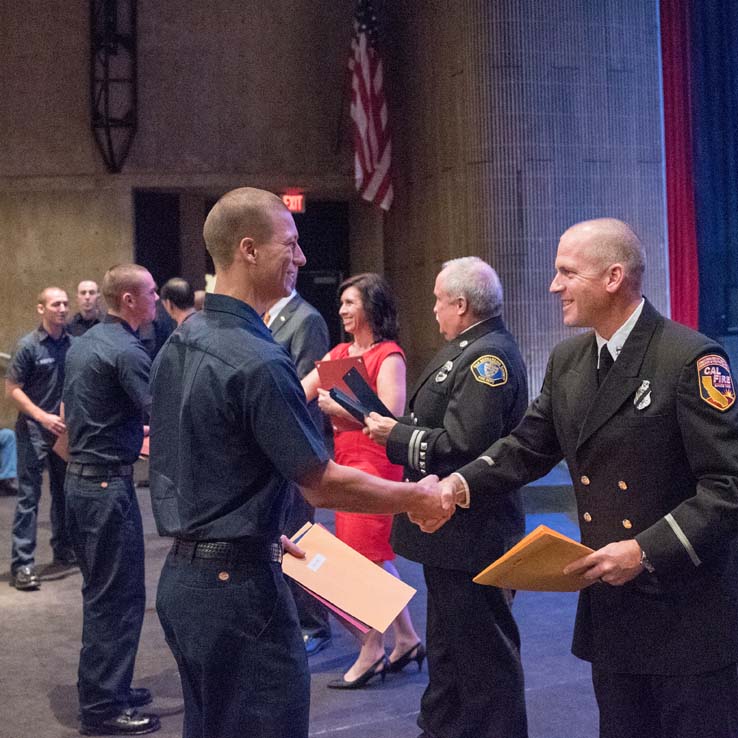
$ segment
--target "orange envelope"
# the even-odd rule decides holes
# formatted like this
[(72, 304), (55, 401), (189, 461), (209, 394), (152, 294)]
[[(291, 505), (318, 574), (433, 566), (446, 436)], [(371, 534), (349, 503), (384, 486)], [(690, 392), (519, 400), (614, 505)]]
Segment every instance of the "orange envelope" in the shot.
[(593, 552), (592, 549), (544, 525), (540, 525), (502, 556), (474, 577), (474, 583), (519, 590), (544, 591), (579, 591), (593, 582), (583, 580), (580, 575), (564, 575), (563, 570), (566, 565)]
[(292, 538), (307, 555), (303, 560), (286, 554), (282, 564), (284, 573), (291, 577), (304, 587), (351, 616), (381, 632), (385, 631), (414, 595), (416, 590), (387, 572), (341, 541), (319, 524), (306, 523)]

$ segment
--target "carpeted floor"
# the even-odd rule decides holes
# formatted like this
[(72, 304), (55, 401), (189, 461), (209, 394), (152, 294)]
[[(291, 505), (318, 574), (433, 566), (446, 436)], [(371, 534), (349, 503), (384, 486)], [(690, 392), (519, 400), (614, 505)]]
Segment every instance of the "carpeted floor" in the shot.
[[(78, 572), (61, 580), (45, 582), (39, 592), (19, 592), (9, 586), (10, 529), (15, 500), (0, 496), (0, 531), (4, 542), (0, 551), (0, 738), (70, 738), (77, 734), (76, 672), (81, 624), (81, 578)], [(522, 635), (530, 738), (592, 738), (597, 735), (597, 714), (587, 664), (576, 660), (569, 651), (577, 595), (520, 592), (514, 606)], [(415, 724), (420, 698), (427, 679), (426, 671), (389, 676), (384, 683), (353, 692), (330, 691), (325, 685), (349, 666), (357, 648), (350, 635), (335, 623), (333, 645), (311, 658), (312, 686), (311, 736), (331, 738), (414, 738), (419, 732)], [(134, 684), (150, 688), (156, 697), (151, 709), (162, 714), (161, 738), (174, 738), (181, 735), (181, 694), (175, 665), (163, 637), (153, 606), (159, 570), (170, 543), (157, 537), (151, 516), (148, 488), (138, 489), (144, 519), (147, 559), (147, 608)], [(525, 493), (529, 530), (542, 522), (576, 538), (577, 529), (571, 518), (572, 500), (565, 473), (561, 471)], [(397, 564), (404, 579), (419, 590), (410, 605), (418, 632), (425, 631), (425, 596), (421, 568), (416, 564), (400, 559)], [(41, 510), (37, 564), (41, 567), (50, 562), (48, 510), (48, 495), (45, 490)], [(319, 519), (330, 527), (333, 514), (321, 510)]]

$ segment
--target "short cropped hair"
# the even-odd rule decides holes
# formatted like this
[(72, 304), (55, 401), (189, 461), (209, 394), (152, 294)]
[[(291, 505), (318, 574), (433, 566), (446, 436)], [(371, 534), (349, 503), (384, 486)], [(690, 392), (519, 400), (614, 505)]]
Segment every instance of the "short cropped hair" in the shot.
[(191, 285), (184, 278), (176, 277), (167, 281), (162, 287), (159, 294), (162, 300), (170, 300), (179, 310), (185, 310), (194, 307), (194, 291)]
[(574, 228), (581, 226), (588, 226), (593, 233), (589, 241), (590, 253), (601, 265), (603, 269), (615, 263), (623, 263), (625, 280), (634, 291), (640, 293), (646, 264), (645, 250), (640, 239), (631, 226), (623, 221), (613, 218), (602, 218), (578, 223)]
[(58, 287), (54, 286), (50, 286), (43, 289), (38, 295), (37, 300), (37, 304), (45, 306), (48, 300), (48, 293), (54, 290), (61, 292), (66, 295), (67, 295), (66, 291)]
[(392, 293), (387, 282), (381, 275), (374, 273), (363, 273), (350, 277), (342, 282), (338, 290), (339, 299), (346, 289), (353, 287), (357, 289), (361, 297), (362, 306), (371, 329), (375, 341), (390, 340), (397, 340), (399, 333), (399, 325), (396, 306)]
[(216, 267), (227, 268), (233, 263), (236, 247), (243, 237), (251, 237), (258, 243), (262, 243), (271, 237), (273, 230), (273, 213), (287, 209), (281, 199), (271, 192), (254, 188), (244, 187), (229, 191), (219, 199), (210, 211), (206, 219), (203, 230), (204, 241)]
[(109, 308), (113, 310), (120, 310), (122, 295), (127, 292), (138, 293), (144, 276), (148, 271), (145, 267), (135, 264), (117, 264), (106, 271), (103, 278), (101, 291)]
[(484, 320), (501, 315), (503, 306), (503, 289), (497, 272), (486, 262), (475, 256), (467, 256), (443, 262), (441, 283), (445, 292), (452, 297), (464, 297), (471, 313), (480, 320)]

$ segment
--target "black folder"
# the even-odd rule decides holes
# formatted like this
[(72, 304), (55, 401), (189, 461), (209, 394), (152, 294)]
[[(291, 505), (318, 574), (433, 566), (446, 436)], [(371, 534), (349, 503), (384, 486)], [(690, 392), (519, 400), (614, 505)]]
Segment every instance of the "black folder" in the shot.
[(375, 412), (383, 416), (396, 419), (389, 409), (385, 406), (377, 395), (372, 389), (361, 374), (356, 368), (351, 368), (343, 377), (344, 382), (354, 394), (363, 407), (367, 408), (369, 412)]

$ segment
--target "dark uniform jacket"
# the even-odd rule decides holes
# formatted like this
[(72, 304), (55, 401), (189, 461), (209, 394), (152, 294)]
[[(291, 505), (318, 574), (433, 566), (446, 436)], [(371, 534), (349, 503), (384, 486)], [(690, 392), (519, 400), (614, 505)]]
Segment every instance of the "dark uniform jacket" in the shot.
[(597, 389), (595, 340), (591, 331), (559, 343), (550, 357), (543, 389), (511, 436), (504, 438), (460, 471), (470, 486), (472, 508), (490, 495), (537, 478), (565, 456), (574, 482), (582, 542), (595, 549), (618, 540), (636, 538), (655, 568), (655, 574), (644, 572), (622, 587), (596, 583), (580, 593), (572, 653), (607, 671), (648, 674), (690, 674), (719, 669), (738, 661), (738, 575), (735, 540), (738, 523), (738, 412), (725, 351), (710, 339), (662, 317), (648, 302), (601, 387)]
[[(427, 366), (410, 394), (408, 406), (411, 414), (393, 428), (387, 443), (387, 455), (392, 462), (404, 465), (407, 478), (415, 480), (432, 473), (443, 477), (474, 458), (493, 442), (511, 431), (523, 415), (528, 402), (526, 369), (514, 339), (500, 317), (486, 320), (472, 327), (444, 346)], [(395, 516), (392, 544), (395, 551), (410, 559), (441, 568), (477, 572), (499, 556), (520, 538), (524, 530), (524, 517), (519, 499), (516, 493), (503, 496), (485, 496), (483, 502), (468, 509), (458, 509), (452, 519), (433, 535), (425, 534), (404, 515)]]

